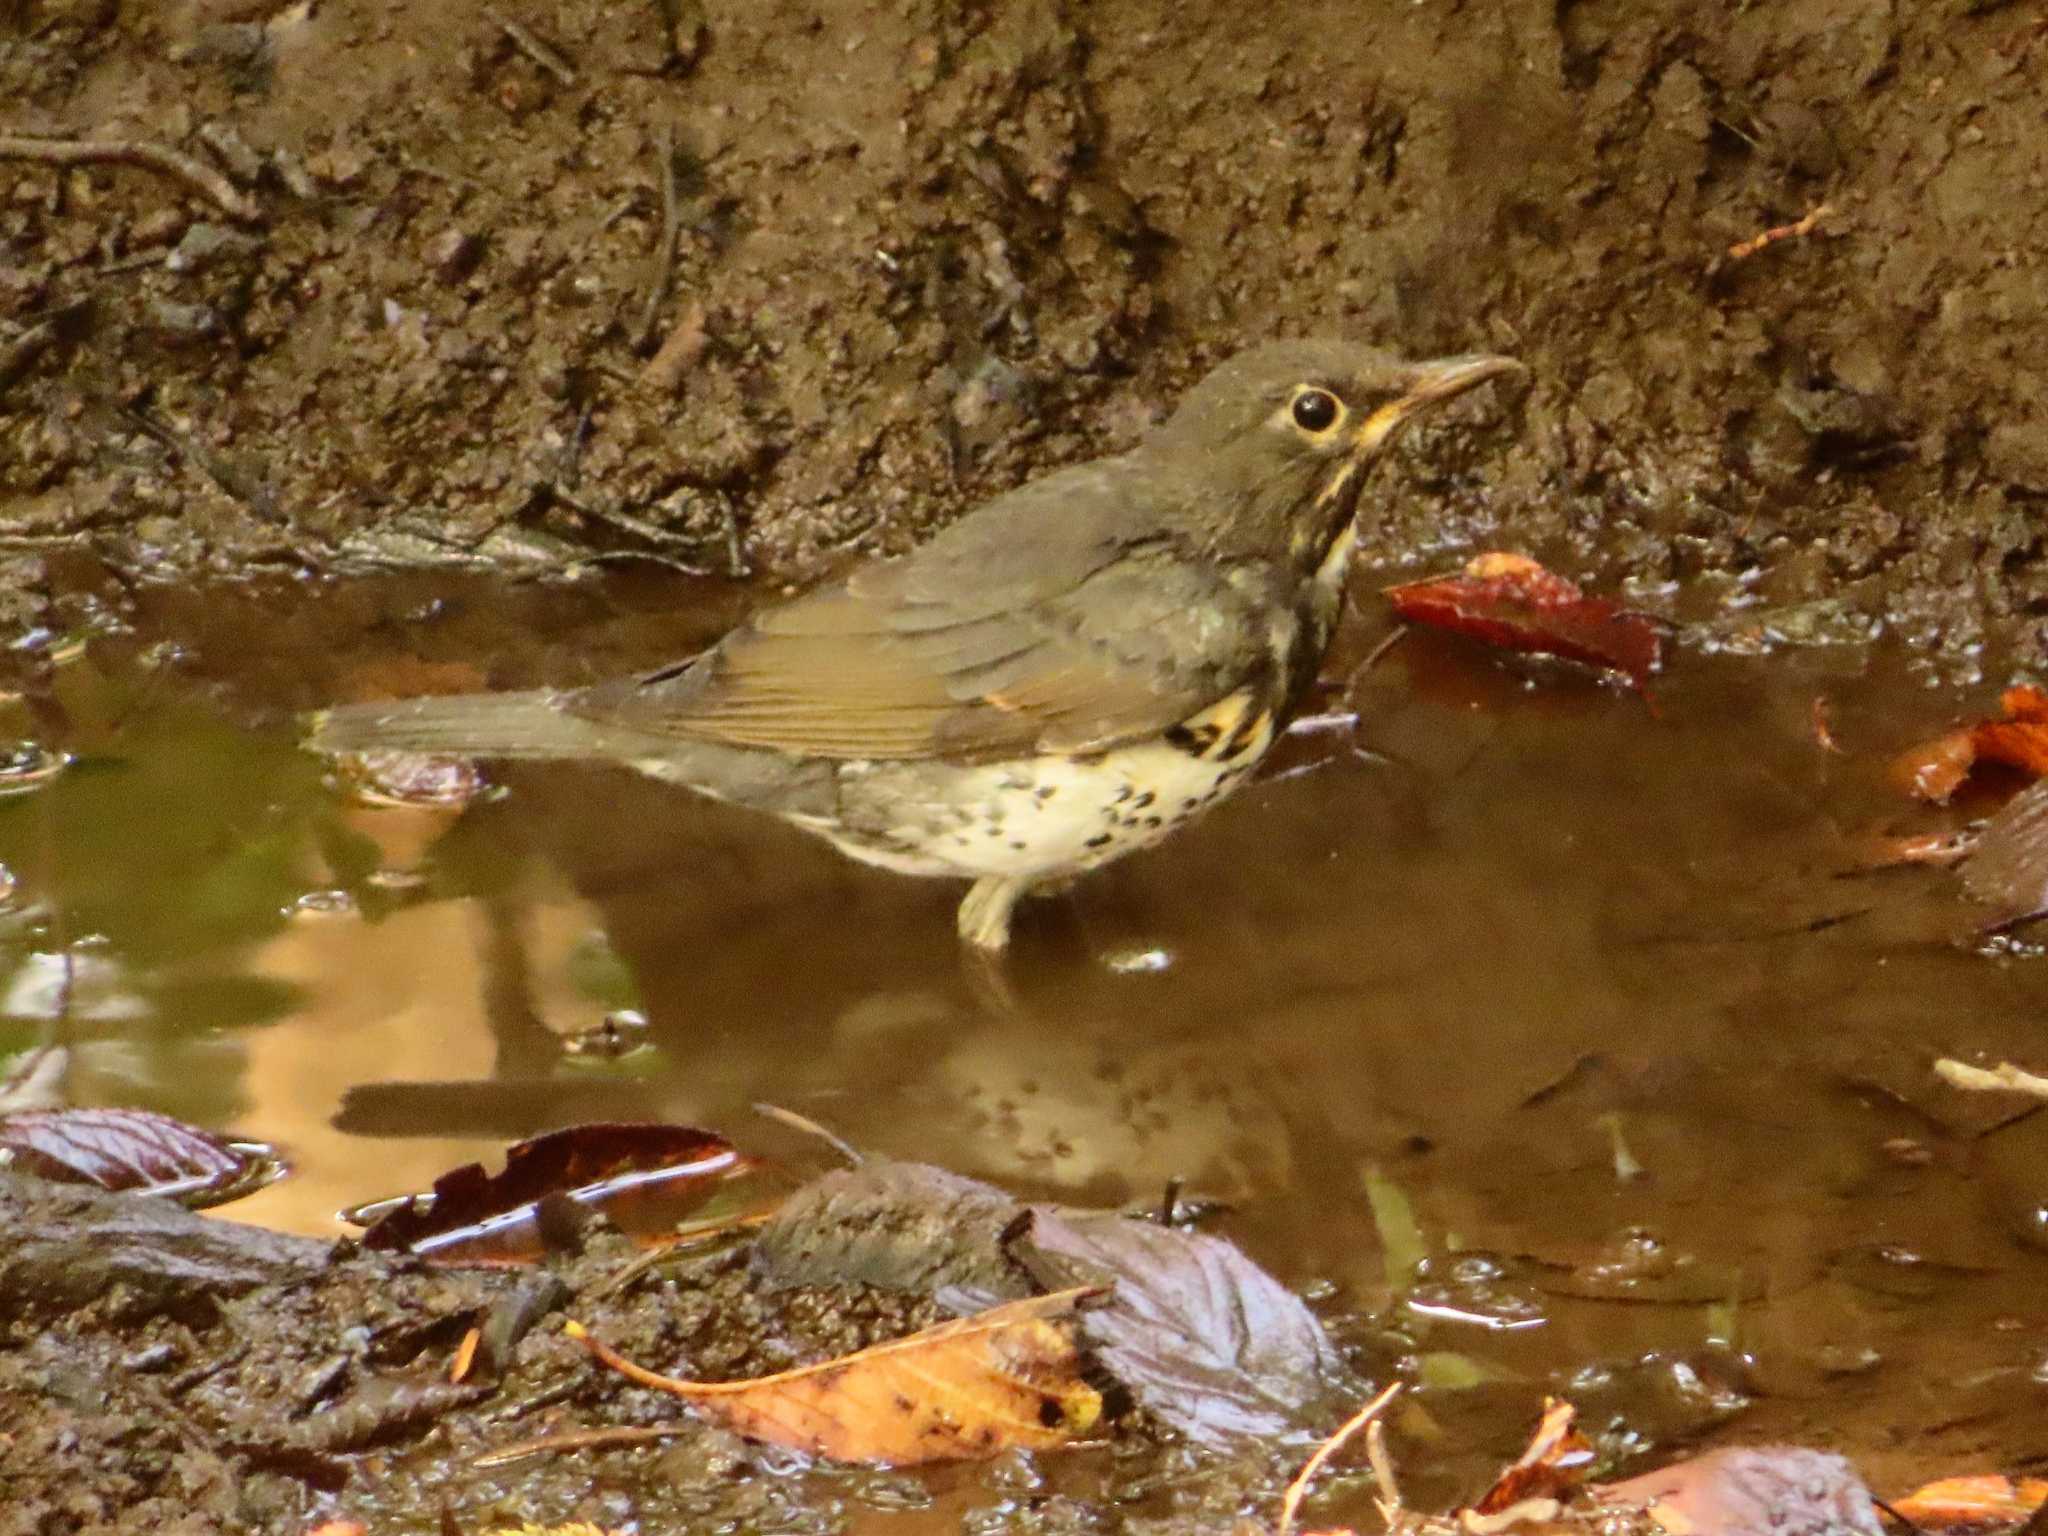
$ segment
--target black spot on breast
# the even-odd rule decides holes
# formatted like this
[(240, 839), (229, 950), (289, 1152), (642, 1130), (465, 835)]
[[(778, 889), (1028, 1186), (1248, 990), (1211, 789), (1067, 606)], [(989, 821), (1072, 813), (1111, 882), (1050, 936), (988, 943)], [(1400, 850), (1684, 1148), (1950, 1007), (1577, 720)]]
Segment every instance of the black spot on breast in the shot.
[(1026, 841), (1021, 840), (1011, 840), (1010, 847), (1016, 851), (1025, 851), (1027, 847)]
[(1182, 811), (1190, 811), (1196, 808), (1204, 800), (1191, 796), (1184, 799), (1182, 805)]
[(1149, 829), (1159, 829), (1164, 825), (1161, 817), (1157, 815), (1151, 815), (1144, 818), (1144, 825)]
[(1090, 837), (1083, 845), (1090, 849), (1105, 847), (1113, 841), (1113, 834), (1106, 832)]
[(1191, 755), (1200, 755), (1203, 747), (1197, 733), (1185, 725), (1178, 724), (1167, 728), (1163, 738), (1168, 745)]
[(1156, 794), (1151, 791), (1146, 791), (1138, 796), (1134, 803), (1134, 809), (1142, 810), (1150, 807), (1156, 802)]
[(1035, 798), (1042, 803), (1053, 799), (1057, 792), (1057, 785), (1041, 785), (1033, 791)]

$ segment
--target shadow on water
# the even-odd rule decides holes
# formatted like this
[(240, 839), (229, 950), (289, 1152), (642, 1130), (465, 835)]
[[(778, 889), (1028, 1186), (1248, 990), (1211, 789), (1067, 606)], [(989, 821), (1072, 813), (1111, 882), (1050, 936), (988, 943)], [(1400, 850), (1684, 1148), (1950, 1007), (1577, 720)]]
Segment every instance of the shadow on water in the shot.
[[(139, 633), (101, 639), (57, 666), (44, 720), (77, 761), (46, 789), (0, 802), (0, 855), (18, 883), (0, 929), (0, 1051), (67, 1034), (77, 1101), (137, 1103), (285, 1144), (298, 1171), (230, 1214), (323, 1234), (342, 1205), (415, 1186), (512, 1138), (581, 1119), (669, 1117), (754, 1136), (753, 1101), (786, 1104), (866, 1147), (1091, 1202), (1155, 1198), (1171, 1177), (1237, 1205), (1229, 1230), (1292, 1283), (1317, 1285), (1361, 1342), (1440, 1386), (1414, 1409), (1476, 1460), (1513, 1447), (1544, 1388), (1563, 1390), (1645, 1442), (1693, 1433), (1747, 1401), (1741, 1433), (1851, 1445), (1882, 1484), (1887, 1452), (1924, 1466), (1928, 1432), (2007, 1464), (2048, 1454), (2048, 1120), (1940, 1089), (1928, 1068), (1942, 1054), (2044, 1065), (2044, 964), (2023, 945), (1983, 946), (1941, 872), (1846, 877), (1863, 833), (1909, 820), (1872, 765), (1954, 711), (1864, 649), (1677, 662), (1655, 706), (1564, 674), (1536, 681), (1458, 644), (1412, 637), (1354, 686), (1372, 751), (1248, 790), (1189, 833), (1027, 912), (1004, 1005), (962, 972), (951, 934), (956, 887), (858, 869), (803, 835), (609, 768), (522, 768), (464, 813), (351, 804), (293, 744), (292, 711), (446, 664), (491, 686), (578, 681), (665, 659), (730, 623), (742, 596), (668, 581), (538, 589), (419, 575), (351, 585), (144, 593)], [(644, 1043), (620, 1055), (576, 1049), (609, 1017)], [(1384, 1239), (1406, 1221), (1425, 1268), (1412, 1280)], [(1847, 756), (1821, 750), (1810, 721), (1824, 694)]]

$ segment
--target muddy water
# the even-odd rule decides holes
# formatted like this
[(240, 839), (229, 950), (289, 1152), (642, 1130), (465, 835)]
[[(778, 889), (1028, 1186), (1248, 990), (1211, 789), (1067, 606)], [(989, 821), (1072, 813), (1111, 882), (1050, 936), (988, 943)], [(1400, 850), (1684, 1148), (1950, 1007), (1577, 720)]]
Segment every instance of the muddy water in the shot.
[[(0, 1051), (62, 1034), (77, 1047), (68, 1089), (77, 1102), (139, 1103), (285, 1145), (297, 1170), (233, 1216), (323, 1234), (342, 1205), (414, 1186), (517, 1137), (578, 1119), (660, 1117), (706, 1124), (779, 1151), (789, 1142), (748, 1108), (773, 1099), (868, 1147), (1090, 1202), (1156, 1199), (1171, 1178), (1236, 1206), (1222, 1226), (1291, 1282), (1311, 1287), (1367, 1355), (1432, 1381), (1403, 1424), (1426, 1496), (1513, 1446), (1548, 1389), (1569, 1392), (1613, 1445), (1663, 1443), (1706, 1431), (1834, 1444), (1855, 1453), (1882, 1492), (1941, 1458), (2016, 1464), (2048, 1452), (2048, 1119), (1939, 1088), (1928, 1068), (1941, 1054), (2048, 1065), (2048, 963), (2023, 944), (1980, 942), (1944, 873), (1851, 874), (1867, 833), (1925, 825), (1881, 781), (1882, 756), (1977, 701), (1922, 688), (1900, 656), (1865, 646), (1676, 659), (1653, 704), (1569, 674), (1510, 668), (1457, 642), (1409, 636), (1353, 684), (1363, 746), (1245, 792), (1186, 835), (1027, 912), (1003, 988), (962, 970), (951, 935), (955, 889), (855, 868), (802, 836), (609, 769), (522, 769), (463, 814), (353, 804), (292, 743), (292, 710), (462, 664), (492, 685), (578, 680), (659, 659), (728, 623), (743, 595), (661, 579), (522, 589), (419, 575), (370, 585), (145, 593), (138, 632), (101, 638), (55, 668), (56, 707), (33, 724), (78, 755), (51, 787), (0, 802), (0, 856), (19, 882), (0, 932)], [(626, 1050), (578, 1050), (609, 1017)], [(1842, 753), (1815, 741), (1819, 697)], [(1410, 1241), (1428, 1257), (1419, 1283), (1402, 1269)], [(68, 1001), (54, 954), (75, 955)]]

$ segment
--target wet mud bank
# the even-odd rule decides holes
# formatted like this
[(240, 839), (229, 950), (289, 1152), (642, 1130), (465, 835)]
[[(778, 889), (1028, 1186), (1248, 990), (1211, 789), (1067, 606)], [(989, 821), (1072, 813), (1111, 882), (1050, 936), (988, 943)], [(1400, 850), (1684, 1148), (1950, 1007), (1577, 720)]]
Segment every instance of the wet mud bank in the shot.
[[(1392, 549), (1513, 541), (1656, 590), (1702, 572), (1749, 577), (1780, 601), (1834, 594), (1965, 663), (1984, 640), (2034, 641), (2048, 595), (2037, 525), (2048, 482), (2047, 124), (2048, 30), (2028, 7), (1977, 0), (1911, 7), (1814, 0), (1746, 7), (1511, 0), (1499, 5), (863, 4), (387, 4), (126, 6), (35, 0), (0, 35), (0, 476), (17, 616), (34, 616), (42, 544), (80, 539), (150, 572), (459, 558), (554, 571), (598, 552), (801, 580), (857, 552), (894, 548), (1031, 471), (1124, 445), (1215, 357), (1273, 333), (1341, 331), (1416, 353), (1508, 349), (1534, 369), (1528, 394), (1439, 427), (1413, 450), (1431, 472), (1382, 502), (1375, 538)], [(181, 149), (185, 167), (121, 158), (54, 163), (34, 134)]]

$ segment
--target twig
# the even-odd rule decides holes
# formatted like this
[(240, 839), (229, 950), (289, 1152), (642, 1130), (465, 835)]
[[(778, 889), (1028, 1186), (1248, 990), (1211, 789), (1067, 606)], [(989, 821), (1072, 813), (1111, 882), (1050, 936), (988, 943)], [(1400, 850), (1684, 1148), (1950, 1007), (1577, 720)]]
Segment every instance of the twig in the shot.
[(264, 215), (256, 202), (233, 185), (226, 176), (190, 156), (166, 146), (138, 141), (41, 139), (16, 135), (0, 135), (0, 159), (20, 159), (63, 165), (94, 163), (128, 163), (182, 180), (218, 204), (227, 214), (246, 223), (261, 224)]
[(648, 292), (635, 340), (635, 350), (644, 352), (652, 345), (661, 307), (666, 300), (671, 282), (675, 243), (679, 229), (679, 192), (675, 161), (675, 146), (673, 128), (664, 123), (658, 135), (658, 183), (662, 216), (661, 235), (653, 255)]
[(861, 1167), (865, 1161), (865, 1156), (844, 1139), (817, 1122), (795, 1111), (767, 1102), (757, 1102), (752, 1105), (755, 1112), (798, 1132), (822, 1141), (846, 1159), (850, 1167)]
[(1824, 217), (1833, 211), (1830, 204), (1823, 203), (1796, 221), (1767, 229), (1753, 237), (1730, 246), (1727, 253), (1730, 260), (1738, 261), (1744, 260), (1783, 240), (1802, 237), (1812, 233)]
[(1367, 1433), (1368, 1459), (1378, 1492), (1378, 1501), (1383, 1522), (1392, 1528), (1404, 1505), (1387, 1446), (1384, 1420), (1376, 1418), (1369, 1425)]
[(1403, 1388), (1404, 1383), (1396, 1381), (1387, 1386), (1314, 1451), (1286, 1490), (1274, 1536), (1292, 1536), (1301, 1505), (1313, 1479), (1323, 1466), (1359, 1430), (1375, 1419)]
[(250, 479), (234, 466), (186, 434), (181, 433), (150, 412), (125, 406), (121, 410), (139, 429), (199, 469), (225, 494), (244, 505), (266, 522), (282, 527), (286, 522), (277, 508), (274, 494), (267, 484)]
[(577, 78), (576, 70), (560, 51), (543, 41), (528, 28), (493, 8), (486, 8), (486, 13), (505, 33), (517, 49), (564, 85), (573, 85)]
[(688, 1422), (653, 1426), (624, 1426), (569, 1432), (515, 1443), (477, 1458), (470, 1464), (477, 1468), (495, 1468), (538, 1455), (564, 1451), (612, 1447), (664, 1439), (691, 1432), (696, 1426)]

